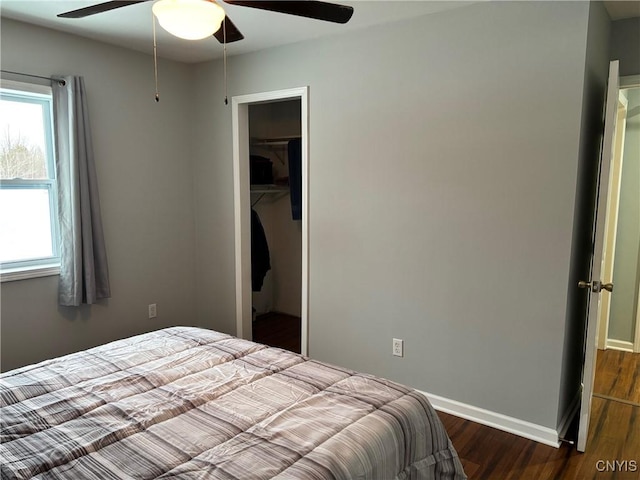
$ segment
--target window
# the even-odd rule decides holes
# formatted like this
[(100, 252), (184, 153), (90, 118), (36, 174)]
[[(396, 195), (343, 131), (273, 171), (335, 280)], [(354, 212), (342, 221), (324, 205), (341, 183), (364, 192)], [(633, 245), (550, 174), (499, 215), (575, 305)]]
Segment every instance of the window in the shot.
[(47, 86), (5, 81), (3, 79), (0, 89), (0, 268), (2, 281), (54, 274), (58, 273), (60, 264), (56, 178), (54, 156), (51, 88)]

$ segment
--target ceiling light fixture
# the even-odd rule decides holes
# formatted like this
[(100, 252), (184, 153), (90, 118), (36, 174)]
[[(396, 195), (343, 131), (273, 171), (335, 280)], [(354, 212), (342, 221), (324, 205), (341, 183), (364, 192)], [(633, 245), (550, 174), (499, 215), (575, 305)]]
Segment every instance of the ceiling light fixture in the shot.
[(225, 17), (225, 12), (218, 4), (211, 0), (159, 0), (153, 5), (152, 10), (160, 25), (167, 31), (177, 37), (189, 40), (197, 40), (212, 36), (220, 28), (221, 24)]

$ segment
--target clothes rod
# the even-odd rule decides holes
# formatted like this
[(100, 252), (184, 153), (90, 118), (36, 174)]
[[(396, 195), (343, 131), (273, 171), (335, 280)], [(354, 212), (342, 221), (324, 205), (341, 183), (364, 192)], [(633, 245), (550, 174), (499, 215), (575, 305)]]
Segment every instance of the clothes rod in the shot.
[(29, 74), (13, 71), (6, 70), (2, 69), (1, 72), (4, 73), (17, 75), (29, 77), (33, 78), (37, 78), (47, 80), (54, 80), (59, 82), (59, 84), (63, 86), (66, 85), (66, 81), (64, 79), (55, 77), (49, 77), (37, 75)]

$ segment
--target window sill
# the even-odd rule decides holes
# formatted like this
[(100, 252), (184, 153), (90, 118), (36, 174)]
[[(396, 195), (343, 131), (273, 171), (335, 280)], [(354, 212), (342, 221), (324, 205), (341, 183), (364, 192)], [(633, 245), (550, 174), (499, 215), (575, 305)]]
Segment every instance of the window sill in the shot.
[(60, 273), (60, 268), (59, 264), (50, 264), (48, 265), (40, 265), (36, 266), (2, 270), (0, 272), (0, 282), (4, 283), (5, 282), (36, 278), (57, 275)]

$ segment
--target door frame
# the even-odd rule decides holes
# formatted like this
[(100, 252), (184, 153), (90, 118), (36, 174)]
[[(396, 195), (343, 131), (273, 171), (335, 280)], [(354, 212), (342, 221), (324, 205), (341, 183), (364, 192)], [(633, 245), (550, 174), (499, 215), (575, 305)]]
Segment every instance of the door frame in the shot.
[(635, 329), (634, 349), (634, 353), (640, 353), (640, 283), (638, 289), (638, 298), (636, 306)]
[[(638, 299), (636, 303), (635, 328), (634, 342), (633, 349), (635, 353), (640, 353), (640, 284), (638, 287)], [(639, 88), (640, 90), (640, 75), (632, 75), (628, 76), (620, 77), (620, 89)]]
[(232, 97), (233, 172), (234, 180), (235, 265), (236, 307), (236, 337), (252, 340), (251, 258), (250, 218), (249, 151), (249, 106), (253, 104), (268, 103), (290, 100), (301, 100), (301, 133), (302, 153), (301, 157), (302, 187), (302, 256), (301, 295), (301, 353), (308, 356), (309, 266), (309, 181), (308, 177), (309, 167), (309, 86), (236, 96)]
[[(601, 275), (604, 283), (613, 283), (613, 278), (615, 258), (615, 250), (617, 235), (623, 159), (625, 133), (626, 129), (625, 124), (628, 103), (618, 88), (618, 100), (616, 113), (617, 117), (616, 126), (614, 133), (613, 146), (614, 151), (610, 169), (607, 204), (605, 219), (605, 233), (602, 257), (602, 264)], [(609, 321), (611, 305), (611, 296), (607, 295), (600, 298), (598, 318), (598, 332), (597, 349), (602, 350), (607, 348)]]
[[(601, 314), (598, 318), (597, 348), (601, 350), (612, 348), (636, 353), (640, 353), (640, 284), (638, 287), (638, 299), (634, 318), (635, 322), (634, 330), (635, 328), (634, 338), (629, 348), (611, 344), (608, 340), (608, 335), (609, 317), (604, 310), (610, 308), (610, 300), (604, 305), (598, 305), (601, 310)], [(636, 88), (640, 90), (640, 75), (619, 76), (617, 122), (620, 122), (620, 111), (621, 107), (620, 96), (620, 91), (624, 89)], [(617, 231), (617, 210), (615, 213), (616, 219), (613, 225), (610, 224), (610, 216), (612, 213), (609, 197), (606, 218), (606, 229), (612, 228)], [(604, 282), (613, 282), (613, 269), (611, 265), (611, 278), (603, 278)], [(605, 264), (607, 252), (603, 250), (603, 271), (605, 271)], [(610, 178), (608, 194), (610, 197), (612, 193), (612, 178)], [(616, 128), (614, 142), (618, 141), (618, 135), (620, 128)], [(605, 250), (607, 245), (609, 234), (607, 230), (605, 241)], [(623, 157), (619, 161), (620, 175), (623, 162)], [(611, 172), (615, 175), (615, 165), (612, 164)], [(613, 239), (614, 245), (610, 245), (615, 252), (615, 233)], [(626, 115), (627, 105), (624, 105), (625, 115), (626, 121)], [(620, 191), (620, 185), (619, 184), (617, 194), (619, 197)], [(613, 162), (618, 160), (614, 155)], [(609, 259), (613, 263), (615, 257)], [(617, 148), (616, 144), (613, 148)]]

